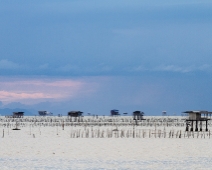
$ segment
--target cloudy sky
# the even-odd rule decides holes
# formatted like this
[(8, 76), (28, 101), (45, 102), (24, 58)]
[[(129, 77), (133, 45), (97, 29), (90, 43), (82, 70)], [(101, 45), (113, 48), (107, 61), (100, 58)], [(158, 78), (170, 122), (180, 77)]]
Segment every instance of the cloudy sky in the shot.
[(111, 109), (119, 109), (121, 113), (126, 112), (130, 113), (136, 110), (144, 111), (148, 115), (161, 115), (162, 111), (166, 110), (168, 114), (173, 115), (173, 113), (180, 114), (185, 110), (212, 110), (212, 31), (212, 2), (208, 0), (203, 1), (199, 0), (160, 0), (115, 0), (102, 1), (98, 0), (39, 0), (35, 1), (19, 0), (0, 1), (0, 102), (0, 108), (22, 108), (51, 111), (56, 114), (61, 113), (65, 115), (69, 110), (80, 110), (87, 113), (108, 115)]

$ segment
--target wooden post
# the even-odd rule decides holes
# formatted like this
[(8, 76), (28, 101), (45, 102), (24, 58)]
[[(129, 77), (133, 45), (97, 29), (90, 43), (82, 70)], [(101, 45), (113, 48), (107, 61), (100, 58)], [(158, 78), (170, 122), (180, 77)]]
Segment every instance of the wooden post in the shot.
[(191, 127), (190, 131), (193, 131), (193, 121), (192, 119)]
[(202, 121), (200, 121), (200, 131), (202, 131)]
[(198, 121), (196, 119), (196, 126), (195, 131), (198, 131)]
[(176, 135), (176, 139), (178, 136), (178, 132), (180, 131), (177, 131)]
[(166, 138), (166, 131), (164, 126), (164, 138)]
[(133, 138), (135, 138), (135, 129), (133, 124)]
[(186, 131), (188, 131), (188, 121), (186, 121)]
[(62, 130), (64, 130), (64, 120), (62, 123)]
[(58, 125), (56, 123), (57, 129), (57, 136), (58, 134)]
[(208, 131), (208, 120), (206, 120), (206, 131)]

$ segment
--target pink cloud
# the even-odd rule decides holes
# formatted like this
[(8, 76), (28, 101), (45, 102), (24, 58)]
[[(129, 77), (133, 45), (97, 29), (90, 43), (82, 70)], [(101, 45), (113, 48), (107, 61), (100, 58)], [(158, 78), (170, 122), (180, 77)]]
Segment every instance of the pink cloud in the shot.
[(53, 95), (41, 93), (25, 93), (21, 92), (21, 93), (16, 92), (0, 91), (0, 94), (1, 98), (7, 99), (10, 100), (12, 99), (10, 98), (15, 99), (31, 99), (46, 98), (51, 98), (55, 97), (57, 98), (62, 97), (61, 95), (57, 95), (53, 94)]
[(97, 90), (96, 89), (95, 83), (89, 82), (88, 80), (84, 80), (58, 79), (30, 79), (28, 80), (24, 79), (20, 80), (22, 79), (17, 80), (16, 78), (9, 78), (5, 79), (1, 79), (0, 84), (0, 99), (3, 103), (14, 102), (31, 103), (37, 103), (43, 101), (51, 101), (53, 100), (58, 101), (77, 98), (78, 96), (85, 95), (92, 93)]

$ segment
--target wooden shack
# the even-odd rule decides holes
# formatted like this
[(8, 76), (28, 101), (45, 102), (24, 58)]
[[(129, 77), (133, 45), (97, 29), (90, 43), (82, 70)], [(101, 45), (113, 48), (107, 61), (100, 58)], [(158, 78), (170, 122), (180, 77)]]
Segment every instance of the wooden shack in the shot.
[(138, 111), (134, 111), (133, 114), (133, 120), (146, 120), (142, 117), (144, 116), (144, 112)]
[(53, 114), (53, 113), (46, 111), (38, 111), (39, 116), (52, 116)]
[(78, 117), (82, 116), (83, 112), (79, 111), (70, 111), (69, 113), (68, 111), (68, 116), (73, 117)]
[(110, 111), (110, 115), (112, 116), (116, 116), (120, 115), (119, 112), (119, 110), (114, 109)]
[(205, 131), (208, 131), (208, 119), (209, 121), (212, 113), (212, 112), (204, 111), (184, 111), (186, 112), (182, 112), (188, 114), (188, 118), (186, 120), (186, 131), (189, 131), (189, 125), (190, 127), (190, 131), (193, 131), (194, 129), (194, 123), (195, 125), (195, 131), (199, 131), (198, 130), (202, 131), (202, 122), (205, 122), (206, 127)]
[(134, 111), (132, 115), (133, 115), (133, 120), (135, 120), (135, 124), (138, 125), (138, 121), (145, 120), (143, 117), (144, 116), (144, 112), (138, 111)]
[(23, 118), (24, 114), (24, 112), (13, 112), (13, 116), (11, 117), (16, 118)]

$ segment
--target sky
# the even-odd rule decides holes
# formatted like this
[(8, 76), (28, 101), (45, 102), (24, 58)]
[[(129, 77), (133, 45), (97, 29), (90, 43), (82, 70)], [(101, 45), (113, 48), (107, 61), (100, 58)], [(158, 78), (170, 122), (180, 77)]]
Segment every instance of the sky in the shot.
[(142, 111), (147, 115), (161, 115), (164, 110), (170, 115), (176, 114), (180, 116), (182, 111), (189, 110), (205, 110), (212, 111), (211, 98), (212, 70), (212, 2), (208, 0), (203, 1), (199, 0), (163, 0), (159, 1), (153, 0), (110, 0), (106, 1), (96, 0), (40, 0), (34, 1), (18, 0), (0, 1), (0, 105), (1, 109), (7, 108), (16, 109), (14, 108), (30, 109), (35, 111), (46, 110), (58, 114), (66, 115), (68, 111), (75, 110), (83, 111), (85, 115), (89, 113), (103, 115), (108, 115), (111, 109), (117, 109), (122, 113), (126, 112), (130, 114), (136, 110)]

